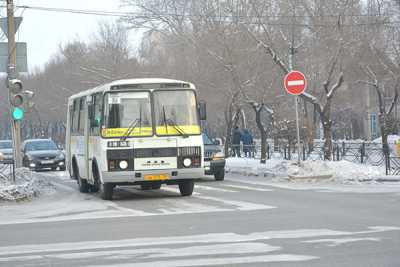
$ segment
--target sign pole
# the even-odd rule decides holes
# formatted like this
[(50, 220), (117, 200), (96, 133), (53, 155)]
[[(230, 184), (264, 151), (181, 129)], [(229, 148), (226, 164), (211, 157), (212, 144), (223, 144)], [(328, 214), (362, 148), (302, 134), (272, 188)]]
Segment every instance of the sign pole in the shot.
[(298, 103), (299, 97), (297, 94), (295, 97), (295, 101), (296, 119), (296, 125), (297, 135), (298, 151), (298, 155), (297, 162), (300, 167), (300, 159), (301, 155), (300, 150), (301, 150), (300, 135), (299, 124), (299, 120)]
[(295, 96), (295, 101), (296, 121), (297, 143), (298, 146), (297, 157), (298, 155), (297, 162), (300, 166), (301, 154), (300, 130), (299, 121), (299, 113), (298, 109), (299, 95), (300, 95), (304, 92), (307, 85), (307, 81), (303, 73), (302, 73), (298, 71), (291, 71), (285, 76), (284, 80), (284, 84), (285, 88), (289, 94), (291, 94)]
[[(17, 75), (16, 64), (16, 45), (15, 40), (14, 7), (13, 0), (7, 0), (7, 9), (8, 35), (7, 33), (8, 39), (8, 52), (9, 56), (8, 69), (8, 81), (15, 79)], [(21, 153), (20, 148), (21, 150), (21, 134), (20, 121), (12, 119), (12, 131), (14, 150), (14, 163), (17, 168), (21, 167), (22, 163)]]

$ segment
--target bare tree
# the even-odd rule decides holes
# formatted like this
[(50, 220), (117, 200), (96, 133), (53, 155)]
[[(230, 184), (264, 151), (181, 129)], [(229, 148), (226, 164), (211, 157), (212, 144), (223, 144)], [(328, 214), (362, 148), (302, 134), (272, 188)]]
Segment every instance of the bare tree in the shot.
[(379, 77), (373, 69), (369, 66), (362, 66), (362, 70), (369, 80), (363, 81), (358, 81), (361, 83), (366, 84), (372, 87), (376, 93), (377, 97), (378, 110), (379, 110), (378, 118), (380, 127), (383, 151), (387, 153), (389, 152), (388, 139), (389, 130), (388, 123), (391, 115), (397, 103), (399, 95), (398, 88), (400, 84), (400, 80), (399, 75), (394, 73), (387, 68), (385, 69), (390, 71), (390, 76), (395, 80), (395, 84), (392, 87), (393, 94), (389, 106), (386, 105), (386, 101), (388, 93), (387, 87), (391, 85), (389, 84), (385, 83), (383, 76)]

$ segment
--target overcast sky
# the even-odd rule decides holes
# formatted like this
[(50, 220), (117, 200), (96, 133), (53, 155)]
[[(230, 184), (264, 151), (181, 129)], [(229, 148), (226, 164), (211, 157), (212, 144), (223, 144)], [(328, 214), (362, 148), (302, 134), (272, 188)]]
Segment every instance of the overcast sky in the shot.
[[(97, 26), (100, 21), (116, 21), (117, 17), (110, 17), (64, 13), (57, 13), (27, 9), (24, 11), (19, 8), (16, 12), (16, 16), (23, 16), (23, 21), (16, 36), (16, 40), (22, 42), (27, 42), (28, 50), (28, 65), (31, 72), (34, 66), (42, 67), (49, 58), (56, 53), (60, 44), (64, 44), (69, 41), (78, 39), (88, 41), (93, 33), (96, 31)], [(99, 10), (106, 11), (119, 11), (119, 0), (14, 0), (16, 5), (21, 5), (62, 8)], [(5, 16), (5, 8), (2, 8), (2, 15)]]

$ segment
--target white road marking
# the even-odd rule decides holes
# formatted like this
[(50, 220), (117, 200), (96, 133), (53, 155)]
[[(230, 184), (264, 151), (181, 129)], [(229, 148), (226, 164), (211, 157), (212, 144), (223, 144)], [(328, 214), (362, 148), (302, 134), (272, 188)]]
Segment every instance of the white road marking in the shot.
[(85, 259), (102, 257), (104, 259), (115, 259), (123, 257), (125, 259), (133, 259), (138, 258), (151, 259), (163, 257), (176, 257), (199, 256), (229, 254), (265, 253), (279, 250), (281, 248), (262, 243), (235, 243), (233, 244), (218, 244), (212, 245), (192, 246), (181, 248), (161, 248), (157, 247), (137, 249), (127, 249), (91, 251), (87, 252), (79, 251), (74, 251), (70, 253), (45, 254), (32, 256), (8, 257), (0, 258), (0, 261), (15, 260), (28, 260), (32, 259), (36, 260), (45, 258), (47, 259), (51, 258), (69, 260)]
[(59, 243), (40, 244), (5, 246), (0, 247), (0, 256), (4, 256), (8, 257), (20, 254), (39, 254), (53, 252), (75, 251), (101, 249), (119, 248), (130, 247), (159, 246), (164, 245), (195, 244), (227, 243), (250, 242), (273, 239), (292, 239), (309, 238), (323, 236), (350, 236), (364, 234), (369, 234), (390, 231), (399, 231), (400, 227), (384, 226), (377, 227), (368, 227), (369, 230), (354, 232), (330, 230), (331, 229), (306, 229), (274, 231), (270, 231), (246, 234), (224, 233), (219, 233), (196, 235), (161, 237), (140, 238), (130, 239), (94, 241), (73, 242)]
[(253, 187), (237, 185), (229, 184), (225, 184), (222, 186), (226, 187), (230, 187), (238, 189), (248, 190), (257, 191), (266, 192), (275, 191), (271, 189), (266, 189)]
[[(151, 210), (141, 210), (124, 207), (118, 204), (118, 201), (114, 202), (103, 201), (92, 195), (86, 195), (76, 192), (75, 194), (71, 194), (66, 198), (54, 199), (29, 203), (23, 207), (11, 206), (5, 208), (0, 216), (0, 225), (22, 224), (48, 222), (71, 221), (93, 219), (122, 218), (127, 217), (154, 216), (203, 213), (233, 211), (237, 210), (241, 211), (262, 210), (275, 208), (277, 207), (243, 201), (235, 201), (223, 198), (211, 197), (204, 196), (195, 192), (191, 198), (165, 199), (158, 205), (154, 206)], [(172, 187), (166, 187), (161, 190), (178, 193), (179, 189)], [(154, 193), (149, 191), (138, 191), (133, 193), (149, 195)], [(205, 203), (198, 200), (208, 200)]]
[(208, 186), (197, 184), (195, 184), (195, 189), (200, 189), (202, 190), (215, 191), (229, 193), (237, 193), (238, 191), (224, 189), (219, 187), (214, 187)]
[(347, 238), (329, 239), (323, 239), (311, 240), (303, 241), (303, 243), (332, 243), (327, 246), (336, 246), (341, 245), (347, 243), (353, 242), (368, 241), (374, 241), (378, 242), (382, 239), (378, 238), (367, 237), (365, 238)]
[[(196, 259), (175, 260), (163, 261), (134, 263), (132, 266), (132, 263), (114, 264), (111, 266), (118, 267), (129, 267), (133, 266), (138, 267), (152, 267), (156, 266), (171, 267), (198, 266), (211, 266), (220, 265), (245, 264), (261, 262), (265, 263), (268, 262), (288, 262), (307, 261), (315, 259), (318, 259), (318, 257), (304, 255), (282, 254), (275, 255), (252, 256), (244, 257), (234, 257), (230, 258), (226, 257), (221, 258), (207, 259), (200, 258)], [(104, 267), (104, 265), (91, 265), (90, 267)]]
[(293, 86), (304, 85), (304, 80), (292, 80), (294, 81), (289, 81), (287, 82), (288, 86)]
[(271, 206), (262, 204), (253, 203), (244, 201), (230, 200), (225, 199), (221, 198), (206, 196), (201, 195), (196, 197), (197, 198), (221, 202), (227, 205), (237, 206), (236, 210), (248, 211), (257, 210), (272, 209), (276, 208), (275, 206)]

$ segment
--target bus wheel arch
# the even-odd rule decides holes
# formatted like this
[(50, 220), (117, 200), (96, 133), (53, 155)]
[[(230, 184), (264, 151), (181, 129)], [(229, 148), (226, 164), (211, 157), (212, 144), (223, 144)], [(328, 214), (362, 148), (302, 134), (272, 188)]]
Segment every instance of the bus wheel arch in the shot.
[(73, 170), (74, 180), (75, 178), (78, 184), (78, 187), (80, 192), (85, 193), (89, 192), (89, 184), (88, 184), (86, 179), (81, 179), (79, 172), (79, 170), (76, 158), (75, 159), (75, 155), (73, 158), (72, 165), (73, 163)]
[(90, 191), (95, 193), (99, 191), (102, 183), (101, 181), (100, 172), (98, 166), (98, 164), (96, 158), (94, 158), (92, 162), (92, 170), (93, 180), (93, 184), (90, 185)]

